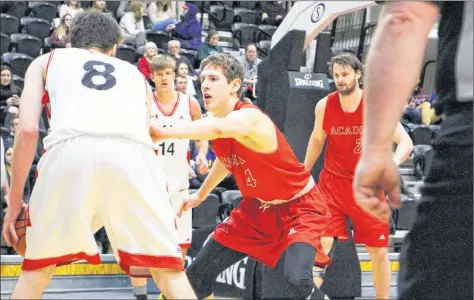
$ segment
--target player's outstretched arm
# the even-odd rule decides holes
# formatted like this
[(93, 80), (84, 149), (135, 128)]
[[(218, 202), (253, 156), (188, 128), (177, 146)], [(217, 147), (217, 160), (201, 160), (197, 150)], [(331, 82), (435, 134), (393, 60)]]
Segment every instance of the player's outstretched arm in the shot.
[(393, 141), (397, 144), (396, 150), (393, 158), (397, 166), (403, 163), (407, 159), (408, 159), (412, 152), (414, 147), (412, 140), (400, 122), (399, 122), (396, 128)]
[(212, 140), (220, 138), (239, 138), (251, 135), (257, 126), (262, 120), (264, 116), (259, 110), (252, 108), (247, 108), (232, 112), (224, 118), (210, 117), (191, 122), (186, 126), (178, 128), (162, 128), (152, 127), (151, 132), (154, 142), (166, 139), (175, 138), (184, 138), (198, 140)]
[(182, 213), (182, 212), (195, 207), (204, 201), (212, 190), (228, 175), (229, 171), (225, 168), (224, 164), (219, 160), (221, 159), (216, 159), (208, 175), (199, 190), (195, 193), (184, 199), (180, 209), (177, 214), (180, 218)]
[(219, 160), (221, 159), (216, 159), (208, 175), (199, 189), (197, 193), (202, 202), (204, 201), (212, 190), (229, 174), (229, 171), (225, 168), (224, 164)]
[(308, 144), (305, 158), (304, 165), (307, 170), (311, 172), (312, 168), (319, 157), (325, 142), (327, 135), (323, 129), (323, 125), (324, 115), (327, 99), (325, 98), (320, 100), (317, 104), (315, 108), (315, 121), (314, 128), (310, 137)]

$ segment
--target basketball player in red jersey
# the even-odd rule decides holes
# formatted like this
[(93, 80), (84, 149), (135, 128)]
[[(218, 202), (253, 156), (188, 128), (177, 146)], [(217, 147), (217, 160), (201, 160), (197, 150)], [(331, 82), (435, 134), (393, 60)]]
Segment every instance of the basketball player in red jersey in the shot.
[[(345, 219), (346, 215), (350, 217), (353, 226), (355, 243), (362, 243), (366, 245), (373, 265), (373, 279), (377, 299), (388, 299), (390, 292), (390, 281), (391, 273), (388, 253), (389, 225), (388, 221), (381, 221), (360, 209), (355, 203), (352, 190), (352, 183), (356, 165), (358, 161), (362, 150), (361, 137), (362, 132), (363, 92), (358, 83), (362, 73), (362, 65), (355, 55), (344, 52), (332, 57), (330, 70), (335, 81), (337, 90), (318, 102), (315, 111), (315, 126), (310, 138), (305, 159), (305, 167), (310, 171), (318, 158), (327, 138), (327, 142), (324, 166), (319, 179), (318, 185), (326, 200), (331, 214), (331, 222), (322, 240), (325, 251), (331, 252), (335, 239), (347, 240), (348, 236)], [(413, 150), (413, 143), (401, 124), (398, 124), (393, 141), (398, 145), (393, 158), (397, 165), (406, 160)], [(319, 287), (322, 283), (324, 273), (315, 273), (315, 282)]]
[(329, 214), (325, 203), (309, 172), (298, 161), (289, 145), (270, 118), (253, 105), (239, 100), (242, 91), (243, 69), (238, 60), (228, 54), (219, 53), (207, 57), (201, 64), (201, 87), (206, 107), (214, 116), (195, 121), (183, 128), (151, 128), (151, 134), (155, 140), (174, 138), (185, 138), (201, 140), (213, 140), (212, 144), (218, 158), (201, 188), (184, 201), (180, 213), (197, 206), (206, 199), (211, 191), (230, 171), (235, 178), (238, 186), (244, 197), (239, 208), (233, 210), (229, 218), (217, 226), (210, 240), (187, 269), (187, 275), (198, 298), (202, 299), (212, 295), (216, 277), (230, 266), (247, 256), (255, 259), (271, 267), (275, 266), (281, 255), (285, 250), (284, 277), (290, 290), (296, 299), (324, 299), (324, 295), (314, 284), (312, 278), (313, 260), (315, 256), (322, 270), (330, 261), (321, 247), (320, 239), (329, 221)]

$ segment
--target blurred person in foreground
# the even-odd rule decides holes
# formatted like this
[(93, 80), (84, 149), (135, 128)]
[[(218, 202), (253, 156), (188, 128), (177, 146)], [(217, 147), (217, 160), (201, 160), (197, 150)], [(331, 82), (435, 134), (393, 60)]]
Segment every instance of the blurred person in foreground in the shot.
[(433, 143), (434, 155), (422, 189), (422, 197), (417, 208), (417, 216), (412, 228), (405, 238), (400, 257), (400, 268), (398, 280), (398, 298), (403, 299), (473, 299), (473, 293), (473, 172), (473, 2), (397, 2), (384, 3), (368, 55), (365, 81), (366, 101), (364, 119), (362, 155), (357, 168), (353, 187), (356, 200), (361, 208), (381, 219), (389, 219), (391, 210), (388, 202), (381, 201), (377, 196), (382, 191), (386, 191), (393, 206), (400, 207), (399, 178), (398, 170), (392, 158), (392, 139), (394, 130), (402, 114), (404, 106), (415, 86), (422, 65), (429, 32), (440, 14), (436, 85), (438, 99), (435, 104), (436, 113), (444, 113), (446, 117)]

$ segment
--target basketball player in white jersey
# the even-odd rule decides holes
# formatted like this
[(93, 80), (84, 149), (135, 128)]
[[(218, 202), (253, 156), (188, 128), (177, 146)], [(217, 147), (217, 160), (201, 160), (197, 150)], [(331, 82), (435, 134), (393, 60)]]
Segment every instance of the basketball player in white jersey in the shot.
[(166, 190), (166, 182), (155, 154), (149, 132), (148, 118), (151, 110), (152, 94), (144, 78), (134, 66), (113, 57), (121, 38), (120, 29), (116, 21), (108, 15), (97, 12), (86, 12), (76, 16), (71, 27), (71, 43), (73, 48), (59, 49), (39, 57), (31, 63), (25, 77), (25, 87), (22, 96), (22, 112), (14, 150), (10, 205), (2, 232), (9, 246), (17, 242), (15, 223), (23, 204), (22, 194), (25, 181), (32, 162), (38, 138), (38, 123), (43, 103), (50, 102), (51, 114), (51, 133), (44, 141), (46, 151), (39, 164), (39, 174), (31, 197), (26, 238), (27, 248), (21, 274), (12, 295), (13, 299), (40, 299), (54, 272), (55, 266), (83, 259), (93, 264), (100, 264), (100, 258), (93, 234), (104, 225), (118, 262), (124, 271), (133, 275), (148, 275), (148, 272), (138, 274), (137, 270), (149, 270), (159, 288), (175, 299), (196, 299), (183, 270), (183, 264), (172, 210)]
[[(159, 127), (178, 127), (189, 123), (195, 120), (201, 119), (201, 109), (197, 100), (193, 97), (177, 91), (173, 87), (176, 64), (175, 60), (167, 55), (156, 55), (150, 63), (151, 78), (155, 84), (154, 101), (150, 116), (150, 123)], [(168, 139), (156, 144), (159, 159), (163, 166), (168, 186), (168, 190), (175, 217), (181, 207), (182, 199), (189, 195), (189, 139)], [(190, 209), (180, 217), (176, 217), (179, 241), (184, 259), (186, 255), (187, 249), (191, 247), (192, 229), (192, 213)], [(208, 141), (196, 141), (196, 145), (199, 155), (195, 158), (199, 173), (204, 174), (208, 172), (208, 163), (206, 157), (208, 149)], [(145, 299), (146, 287), (146, 280), (141, 278), (132, 278), (132, 285), (136, 299)], [(165, 295), (170, 296), (163, 291)]]
[[(201, 110), (198, 101), (193, 97), (174, 90), (173, 87), (176, 63), (172, 57), (165, 55), (156, 55), (150, 64), (151, 74), (151, 79), (155, 82), (154, 103), (151, 111), (150, 120), (151, 124), (160, 127), (177, 127), (195, 120), (201, 119)], [(189, 195), (188, 191), (189, 187), (189, 139), (171, 139), (157, 143), (158, 156), (162, 159), (173, 209), (178, 212), (183, 198)], [(179, 241), (182, 249), (183, 259), (186, 255), (186, 251), (191, 245), (192, 221), (192, 214), (190, 213), (177, 219)], [(198, 172), (202, 174), (207, 173), (208, 169), (206, 156), (208, 149), (208, 141), (196, 141), (196, 145), (198, 152), (196, 159), (196, 163), (198, 166)]]

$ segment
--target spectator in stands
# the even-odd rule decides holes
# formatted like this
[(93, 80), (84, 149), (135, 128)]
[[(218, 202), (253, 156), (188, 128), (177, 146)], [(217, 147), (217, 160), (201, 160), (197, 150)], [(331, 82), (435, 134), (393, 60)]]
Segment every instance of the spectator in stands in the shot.
[(208, 56), (215, 53), (222, 53), (223, 51), (222, 47), (218, 45), (219, 39), (219, 35), (217, 31), (215, 30), (210, 30), (208, 33), (205, 44), (203, 44), (198, 53), (198, 60), (202, 60)]
[(437, 97), (436, 92), (433, 92), (433, 93), (429, 101), (426, 101), (419, 106), (419, 109), (421, 113), (422, 124), (428, 126), (434, 124), (438, 124), (442, 121), (441, 116), (437, 114), (436, 110), (433, 107), (434, 102), (435, 102)]
[(282, 4), (278, 3), (278, 1), (261, 1), (260, 4), (262, 12), (261, 15), (261, 19), (263, 24), (266, 24), (275, 26), (279, 26), (281, 23), (286, 14), (286, 11)]
[(100, 11), (100, 12), (109, 14), (113, 16), (113, 13), (107, 10), (106, 7), (106, 1), (93, 1), (93, 3), (90, 9), (91, 10)]
[[(7, 174), (5, 164), (5, 149), (3, 140), (0, 136), (0, 199), (1, 203), (0, 210), (0, 225), (3, 229), (4, 210), (6, 210), (8, 203), (9, 186), (7, 178)], [(1, 254), (12, 254), (12, 248), (8, 249), (4, 240), (3, 236), (0, 237), (1, 241)]]
[(125, 13), (125, 15), (121, 18), (120, 22), (120, 26), (122, 29), (123, 38), (125, 43), (129, 43), (138, 46), (143, 46), (146, 42), (146, 36), (144, 24), (142, 16), (142, 5), (141, 1), (130, 1), (130, 7), (131, 11)]
[(10, 124), (9, 129), (11, 136), (14, 137), (17, 131), (19, 123), (19, 116), (13, 116), (10, 120)]
[[(188, 76), (182, 75), (177, 72), (175, 78), (175, 90), (187, 94), (188, 90)], [(195, 97), (199, 103), (201, 108), (201, 112), (204, 114), (206, 112), (205, 105), (203, 101), (202, 96), (200, 92), (200, 87), (195, 87), (196, 94)], [(193, 81), (198, 85), (199, 85), (199, 81), (197, 80), (198, 81)]]
[(254, 85), (256, 81), (257, 73), (257, 68), (261, 60), (257, 56), (257, 48), (255, 44), (250, 43), (246, 46), (245, 51), (245, 56), (240, 57), (240, 61), (243, 66), (244, 70), (244, 79), (243, 86), (244, 96), (249, 98), (253, 100), (253, 93)]
[[(116, 12), (116, 17), (119, 21), (126, 13), (131, 11), (130, 3), (135, 0), (130, 0), (128, 1), (120, 1), (120, 5), (117, 8)], [(142, 5), (142, 10), (141, 8), (142, 14), (142, 16), (147, 15), (147, 11), (146, 6), (147, 5)], [(146, 4), (146, 1), (142, 1), (145, 3), (143, 4)]]
[(195, 84), (197, 80), (197, 76), (190, 76), (189, 73), (189, 69), (186, 63), (182, 62), (177, 65), (177, 74), (187, 78), (187, 89), (186, 94), (190, 95), (191, 96), (195, 96), (196, 94), (196, 89)]
[(162, 0), (160, 1), (155, 1), (149, 4), (148, 9), (148, 15), (152, 24), (152, 30), (159, 31), (165, 31), (168, 25), (176, 25), (178, 22), (177, 18), (177, 14), (172, 11), (172, 0)]
[(182, 21), (175, 25), (171, 24), (167, 26), (166, 31), (171, 32), (174, 37), (179, 40), (182, 47), (188, 49), (198, 50), (202, 45), (201, 34), (202, 36), (202, 27), (200, 23), (196, 17), (198, 9), (195, 5), (190, 3), (186, 3), (183, 7), (183, 11), (184, 15)]
[(418, 78), (418, 82), (414, 91), (405, 108), (404, 119), (411, 123), (416, 124), (422, 124), (422, 117), (421, 113), (420, 106), (423, 107), (424, 103), (427, 102), (429, 103), (429, 95), (425, 92), (423, 90), (419, 84), (420, 80)]
[[(7, 149), (6, 147), (5, 154), (5, 166), (8, 184), (10, 185), (11, 183), (11, 171), (13, 152), (13, 145), (9, 145)], [(24, 194), (24, 198), (26, 204), (28, 199), (31, 193), (31, 186), (29, 181), (27, 180), (25, 185)]]
[(20, 102), (20, 98), (22, 90), (16, 86), (12, 79), (12, 73), (10, 68), (3, 64), (0, 68), (0, 125), (4, 123), (7, 113), (13, 113), (18, 114), (18, 109)]
[(139, 59), (138, 63), (138, 67), (140, 71), (147, 79), (150, 77), (151, 73), (150, 67), (150, 63), (155, 55), (158, 53), (158, 49), (157, 45), (153, 42), (149, 42), (145, 44), (144, 55), (144, 56)]
[(187, 93), (187, 89), (188, 81), (187, 76), (182, 75), (178, 73), (175, 77), (175, 90), (181, 92), (185, 94)]
[(180, 63), (185, 62), (188, 67), (189, 74), (191, 75), (195, 75), (195, 72), (193, 66), (189, 60), (186, 56), (182, 56), (180, 53), (181, 46), (180, 41), (176, 40), (172, 40), (168, 42), (168, 52), (176, 61), (176, 63), (177, 67)]
[(58, 25), (50, 36), (51, 44), (52, 44), (54, 48), (69, 48), (70, 46), (70, 28), (72, 21), (73, 16), (68, 13), (67, 13), (61, 18), (59, 26)]
[(59, 8), (59, 15), (60, 19), (64, 19), (62, 18), (67, 14), (68, 14), (73, 17), (77, 14), (81, 12), (83, 12), (83, 7), (82, 9), (79, 1), (66, 1), (66, 3), (61, 5)]

